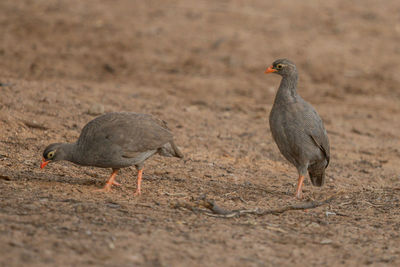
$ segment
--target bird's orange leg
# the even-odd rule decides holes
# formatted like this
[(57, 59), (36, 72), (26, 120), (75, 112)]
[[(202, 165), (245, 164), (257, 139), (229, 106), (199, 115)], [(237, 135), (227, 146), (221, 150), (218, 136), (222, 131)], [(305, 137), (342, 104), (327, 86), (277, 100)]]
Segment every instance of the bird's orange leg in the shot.
[(143, 169), (139, 170), (138, 169), (137, 182), (137, 189), (135, 193), (134, 192), (134, 196), (142, 195), (141, 194), (141, 185), (142, 177)]
[(109, 179), (104, 187), (105, 188), (94, 190), (96, 192), (109, 192), (111, 190), (111, 186), (114, 185), (121, 186), (119, 185), (122, 185), (115, 181), (116, 176), (118, 172), (118, 169), (115, 170), (114, 169)]
[(298, 182), (296, 192), (296, 198), (301, 199), (302, 197), (302, 187), (304, 180), (304, 176), (300, 175), (298, 179)]

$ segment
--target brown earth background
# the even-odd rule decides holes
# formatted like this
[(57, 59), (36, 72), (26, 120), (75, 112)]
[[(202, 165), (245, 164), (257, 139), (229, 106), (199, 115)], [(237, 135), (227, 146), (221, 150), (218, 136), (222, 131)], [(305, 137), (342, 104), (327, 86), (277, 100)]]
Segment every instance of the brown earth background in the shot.
[[(283, 1), (239, 0), (203, 1), (58, 0), (1, 0), (0, 8), (0, 266), (11, 266), (293, 266), (400, 266), (400, 2), (396, 0)], [(205, 195), (226, 209), (273, 209), (301, 202), (293, 198), (298, 173), (280, 154), (271, 137), (268, 124), (268, 116), (280, 78), (276, 75), (264, 75), (265, 68), (278, 58), (287, 57), (296, 63), (300, 73), (299, 93), (317, 109), (325, 123), (331, 143), (331, 163), (327, 170), (327, 180), (324, 188), (313, 188), (307, 179), (304, 189), (305, 200), (322, 201), (333, 196), (334, 201), (314, 209), (291, 211), (263, 216), (249, 215), (225, 219), (212, 217), (199, 210), (182, 208), (181, 203), (196, 206), (200, 197)], [(134, 198), (136, 173), (134, 168), (123, 169), (117, 179), (123, 185), (106, 194), (92, 192), (105, 184), (111, 170), (77, 166), (68, 162), (50, 164), (43, 170), (38, 169), (43, 149), (52, 142), (73, 142), (79, 135), (81, 128), (97, 114), (112, 111), (128, 111), (150, 113), (166, 121), (176, 136), (177, 143), (185, 155), (185, 160), (155, 156), (146, 162), (142, 196)]]

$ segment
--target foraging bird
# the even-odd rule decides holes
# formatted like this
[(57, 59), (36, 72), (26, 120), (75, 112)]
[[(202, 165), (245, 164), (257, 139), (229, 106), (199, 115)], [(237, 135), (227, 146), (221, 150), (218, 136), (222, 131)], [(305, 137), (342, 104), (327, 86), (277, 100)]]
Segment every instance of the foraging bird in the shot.
[(304, 178), (308, 171), (311, 181), (314, 186), (323, 186), (325, 178), (325, 170), (329, 164), (330, 156), (330, 149), (328, 137), (322, 121), (320, 117), (313, 107), (298, 95), (297, 90), (298, 73), (295, 64), (286, 59), (277, 59), (271, 66), (266, 69), (265, 74), (274, 73), (283, 76), (275, 98), (274, 103), (269, 116), (269, 122), (272, 135), (280, 151), (288, 161), (296, 167), (299, 175), (297, 189), (295, 194), (298, 199), (302, 198), (302, 187)]
[(96, 191), (110, 192), (112, 185), (121, 185), (114, 180), (120, 168), (128, 167), (134, 165), (138, 169), (137, 180), (137, 189), (134, 195), (141, 195), (141, 184), (144, 161), (153, 155), (157, 153), (163, 156), (183, 158), (183, 155), (173, 141), (173, 135), (167, 127), (165, 122), (147, 114), (143, 114), (128, 112), (116, 112), (102, 115), (92, 120), (84, 126), (78, 139), (75, 143), (56, 143), (48, 145), (43, 153), (41, 168), (44, 168), (49, 162), (54, 161), (66, 160), (84, 166), (93, 166), (105, 168), (112, 168), (112, 173), (104, 188)]

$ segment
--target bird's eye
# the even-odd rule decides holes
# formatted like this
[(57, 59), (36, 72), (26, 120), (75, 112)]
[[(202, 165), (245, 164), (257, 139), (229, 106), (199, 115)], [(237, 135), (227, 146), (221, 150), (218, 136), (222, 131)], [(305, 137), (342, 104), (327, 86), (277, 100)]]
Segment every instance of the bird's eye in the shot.
[(283, 65), (282, 64), (278, 64), (276, 67), (276, 69), (279, 69), (277, 70), (282, 69)]
[(47, 154), (47, 158), (50, 159), (54, 157), (55, 151), (51, 151)]

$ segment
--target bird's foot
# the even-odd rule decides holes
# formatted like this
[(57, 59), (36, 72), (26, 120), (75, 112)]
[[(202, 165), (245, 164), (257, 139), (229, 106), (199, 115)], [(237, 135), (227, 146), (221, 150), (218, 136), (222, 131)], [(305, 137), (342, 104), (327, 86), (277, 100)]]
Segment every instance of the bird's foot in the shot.
[(107, 183), (103, 188), (94, 190), (94, 192), (102, 192), (107, 193), (111, 191), (111, 189), (112, 185), (119, 186), (121, 186), (121, 184), (117, 182), (113, 181), (112, 183)]
[(121, 184), (115, 181), (115, 178), (118, 172), (118, 169), (113, 169), (113, 171), (109, 179), (104, 187), (105, 188), (94, 190), (96, 192), (106, 192), (106, 193), (111, 191), (111, 189), (112, 185), (119, 186), (121, 186)]
[(106, 184), (103, 188), (94, 190), (94, 192), (102, 192), (107, 193), (111, 191), (111, 184)]
[(296, 192), (295, 197), (300, 200), (301, 199), (303, 198), (303, 195), (301, 191), (300, 192)]
[(121, 184), (115, 181), (114, 182), (113, 180), (112, 185), (118, 186), (121, 186)]
[(135, 193), (134, 192), (133, 196), (136, 197), (141, 195), (141, 190), (139, 189), (137, 189)]

